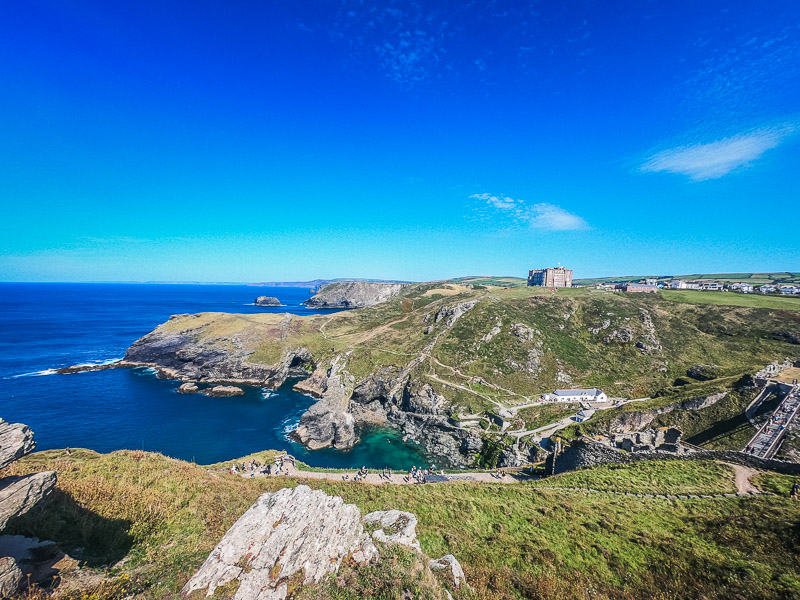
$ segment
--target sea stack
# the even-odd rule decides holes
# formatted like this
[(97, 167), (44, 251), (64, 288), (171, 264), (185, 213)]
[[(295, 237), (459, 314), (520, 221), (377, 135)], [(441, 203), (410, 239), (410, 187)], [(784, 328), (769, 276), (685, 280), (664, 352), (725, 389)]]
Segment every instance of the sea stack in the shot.
[(277, 298), (273, 297), (265, 296), (260, 296), (255, 299), (255, 305), (265, 307), (282, 306), (281, 302)]

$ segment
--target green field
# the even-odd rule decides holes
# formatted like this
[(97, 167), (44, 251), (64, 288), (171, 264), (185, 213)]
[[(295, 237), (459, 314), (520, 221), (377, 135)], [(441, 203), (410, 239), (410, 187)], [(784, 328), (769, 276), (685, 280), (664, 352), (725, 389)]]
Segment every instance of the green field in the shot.
[[(358, 505), (363, 512), (396, 508), (413, 512), (419, 520), (418, 533), (423, 551), (433, 558), (450, 552), (458, 558), (475, 593), (454, 593), (456, 600), (542, 598), (587, 600), (777, 598), (797, 597), (800, 593), (800, 550), (795, 529), (800, 504), (779, 497), (672, 500), (623, 496), (624, 492), (683, 494), (732, 490), (731, 469), (714, 463), (666, 461), (581, 471), (530, 484), (454, 484), (415, 486), (387, 486), (311, 480), (303, 482)], [(74, 449), (70, 457), (56, 450), (36, 453), (17, 462), (3, 474), (20, 474), (52, 468), (59, 472), (58, 490), (27, 515), (12, 522), (6, 533), (22, 533), (52, 540), (76, 556), (99, 577), (108, 578), (94, 592), (66, 597), (179, 599), (178, 591), (236, 519), (263, 493), (299, 483), (292, 479), (248, 479), (227, 475), (225, 466), (208, 468), (140, 451), (123, 451), (105, 455)], [(295, 592), (298, 599), (403, 598), (412, 589), (414, 598), (443, 598), (441, 581), (426, 571), (425, 562), (409, 553), (382, 547), (382, 561), (363, 570), (345, 566), (338, 576)], [(606, 490), (600, 494), (536, 488), (576, 485)], [(781, 476), (765, 476), (768, 487), (783, 490), (790, 481)], [(124, 558), (123, 566), (110, 566)]]
[(765, 308), (779, 310), (800, 310), (800, 297), (763, 295), (757, 294), (744, 294), (728, 292), (720, 292), (689, 290), (661, 290), (660, 294), (668, 301), (697, 304), (711, 304), (731, 306), (743, 306), (757, 308)]

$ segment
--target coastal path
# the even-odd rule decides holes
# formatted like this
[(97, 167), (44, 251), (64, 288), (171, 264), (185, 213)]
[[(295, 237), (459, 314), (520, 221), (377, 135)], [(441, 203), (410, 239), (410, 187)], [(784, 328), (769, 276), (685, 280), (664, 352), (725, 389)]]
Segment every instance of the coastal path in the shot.
[[(379, 473), (370, 473), (357, 482), (352, 479), (357, 470), (351, 472), (307, 471), (289, 467), (282, 475), (273, 475), (241, 473), (242, 478), (283, 478), (324, 480), (341, 482), (346, 481), (371, 485), (420, 485), (466, 482), (472, 482), (486, 484), (515, 484), (524, 482), (543, 481), (526, 476), (520, 469), (512, 473), (507, 471), (503, 476), (499, 477), (490, 472), (448, 473), (444, 475), (429, 475), (425, 484), (407, 480), (407, 473), (396, 473), (391, 476), (384, 477)], [(630, 492), (624, 492), (617, 490), (585, 487), (547, 486), (537, 485), (531, 488), (532, 492), (540, 490), (607, 494), (640, 498), (677, 499), (753, 497), (763, 495), (771, 495), (760, 490), (751, 483), (750, 478), (759, 473), (757, 470), (732, 463), (723, 463), (734, 469), (736, 492), (709, 494), (657, 494)]]

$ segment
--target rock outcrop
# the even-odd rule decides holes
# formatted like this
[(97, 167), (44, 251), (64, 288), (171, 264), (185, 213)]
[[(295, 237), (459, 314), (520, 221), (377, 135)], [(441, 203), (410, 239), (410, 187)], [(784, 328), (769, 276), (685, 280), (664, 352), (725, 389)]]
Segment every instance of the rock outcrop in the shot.
[(345, 363), (343, 358), (337, 356), (328, 370), (321, 399), (313, 405), (302, 415), (297, 428), (292, 432), (292, 436), (312, 450), (330, 446), (339, 449), (351, 448), (357, 441), (355, 422), (353, 415), (348, 411), (350, 392), (347, 382), (344, 378), (343, 368)]
[(315, 308), (360, 308), (375, 305), (389, 300), (401, 292), (407, 284), (398, 283), (368, 282), (354, 281), (350, 282), (340, 282), (328, 284), (320, 287), (317, 294), (302, 304)]
[(281, 302), (277, 298), (273, 297), (265, 296), (258, 296), (253, 303), (257, 306), (266, 307), (277, 307), (282, 306)]
[[(200, 568), (183, 587), (180, 594), (186, 599), (210, 597), (221, 588), (226, 596), (238, 600), (285, 600), (291, 587), (320, 582), (326, 575), (337, 572), (345, 558), (360, 566), (380, 559), (380, 544), (400, 544), (422, 554), (416, 531), (417, 518), (412, 513), (396, 510), (371, 512), (362, 518), (358, 508), (322, 491), (300, 485), (263, 495), (231, 527)], [(462, 567), (452, 554), (427, 562), (432, 570), (447, 569), (456, 588), (466, 583)]]
[(420, 546), (416, 532), (417, 519), (413, 513), (395, 510), (375, 511), (364, 516), (363, 523), (369, 527), (377, 527), (372, 534), (372, 538), (376, 541), (404, 545), (421, 553)]
[(690, 399), (661, 407), (648, 410), (625, 412), (616, 417), (609, 425), (609, 431), (619, 433), (639, 431), (650, 425), (658, 416), (678, 410), (685, 411), (695, 411), (710, 407), (729, 395), (727, 391), (722, 391), (711, 395)]
[(31, 452), (35, 447), (35, 443), (33, 439), (33, 431), (26, 425), (19, 423), (8, 423), (0, 418), (0, 470), (15, 461)]
[[(56, 483), (56, 473), (51, 471), (21, 476), (11, 476), (0, 479), (0, 532), (4, 529), (8, 521), (27, 512), (37, 503), (51, 492)], [(13, 424), (0, 419), (0, 468), (7, 466), (34, 450), (33, 432), (25, 425), (17, 423)], [(10, 547), (8, 540), (9, 536), (0, 536), (0, 540), (7, 543), (0, 543), (0, 597), (13, 597), (24, 582), (22, 571), (17, 560), (21, 557), (3, 548)], [(25, 545), (26, 538), (15, 536), (20, 538), (14, 546)]]
[(188, 395), (197, 393), (199, 391), (199, 387), (195, 384), (191, 382), (187, 382), (179, 386), (176, 391), (179, 393)]
[(194, 576), (186, 583), (181, 592), (183, 597), (203, 597), (210, 596), (220, 587), (235, 588), (234, 600), (283, 600), (287, 596), (289, 580), (300, 573), (304, 584), (319, 582), (325, 575), (338, 571), (343, 559), (350, 556), (356, 563), (364, 563), (378, 558), (378, 552), (370, 537), (364, 530), (359, 509), (354, 505), (345, 503), (340, 497), (329, 496), (320, 490), (313, 491), (307, 486), (301, 485), (293, 489), (286, 488), (274, 493), (266, 493), (231, 527)]
[(213, 397), (228, 397), (244, 395), (244, 391), (241, 387), (226, 385), (217, 385), (202, 391), (202, 394)]

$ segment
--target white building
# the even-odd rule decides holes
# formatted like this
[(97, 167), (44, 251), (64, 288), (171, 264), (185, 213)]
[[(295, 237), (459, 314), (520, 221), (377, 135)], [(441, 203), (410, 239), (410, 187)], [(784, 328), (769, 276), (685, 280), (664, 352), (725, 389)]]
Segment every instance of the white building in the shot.
[(702, 284), (702, 289), (708, 291), (722, 291), (724, 288), (723, 284), (719, 283), (706, 283)]
[(548, 401), (559, 402), (608, 402), (608, 396), (599, 389), (593, 388), (591, 389), (555, 390), (552, 394), (545, 394), (544, 399)]
[(685, 289), (687, 283), (681, 280), (674, 280), (670, 282), (669, 287), (672, 289)]
[(585, 409), (578, 412), (575, 418), (576, 422), (584, 422), (590, 418), (594, 415), (596, 411), (591, 409)]

